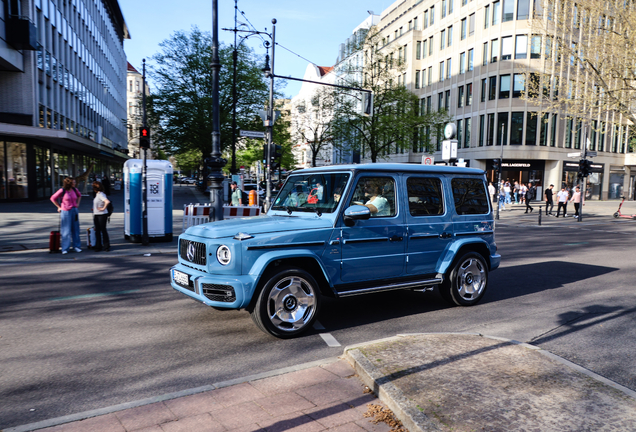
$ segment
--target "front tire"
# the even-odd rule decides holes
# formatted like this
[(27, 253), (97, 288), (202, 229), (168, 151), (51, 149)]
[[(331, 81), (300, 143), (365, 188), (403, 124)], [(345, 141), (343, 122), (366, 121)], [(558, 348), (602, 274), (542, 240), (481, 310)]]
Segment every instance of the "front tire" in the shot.
[(615, 212), (613, 216), (615, 217), (613, 218), (619, 218), (620, 214), (619, 216), (619, 212)]
[(471, 306), (477, 304), (481, 299), (486, 291), (488, 280), (488, 268), (483, 256), (475, 252), (470, 252), (465, 254), (458, 260), (449, 274), (447, 279), (441, 287), (440, 293), (445, 300), (452, 304), (463, 306)]
[(279, 338), (286, 339), (295, 337), (307, 330), (313, 325), (319, 311), (321, 300), (318, 283), (308, 272), (300, 269), (288, 268), (280, 271), (266, 281), (259, 295), (254, 308), (251, 312), (251, 316), (256, 325), (263, 331)]

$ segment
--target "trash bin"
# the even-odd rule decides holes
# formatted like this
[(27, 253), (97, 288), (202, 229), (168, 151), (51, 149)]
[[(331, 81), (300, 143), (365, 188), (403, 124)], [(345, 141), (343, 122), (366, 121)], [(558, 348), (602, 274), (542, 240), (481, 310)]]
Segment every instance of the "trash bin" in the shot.
[[(170, 162), (166, 160), (146, 160), (147, 170), (147, 220), (149, 242), (170, 242), (173, 238), (173, 220), (172, 216), (173, 204), (173, 168)], [(142, 242), (143, 226), (142, 202), (143, 198), (142, 184), (143, 160), (137, 159), (130, 159), (124, 165), (125, 216), (124, 223), (124, 233), (127, 240), (137, 243)]]

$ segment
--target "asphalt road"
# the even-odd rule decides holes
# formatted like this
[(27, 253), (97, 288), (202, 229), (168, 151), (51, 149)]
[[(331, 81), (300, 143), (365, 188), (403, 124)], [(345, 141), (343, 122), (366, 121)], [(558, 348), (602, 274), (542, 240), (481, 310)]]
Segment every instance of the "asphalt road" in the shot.
[(176, 261), (170, 255), (98, 256), (75, 261), (55, 261), (19, 266), (0, 266), (0, 429), (164, 394), (342, 354), (344, 346), (404, 333), (427, 332), (477, 332), (536, 344), (636, 391), (636, 306), (636, 292), (633, 287), (636, 224), (608, 221), (540, 228), (508, 220), (497, 228), (497, 242), (503, 258), (501, 268), (491, 274), (490, 288), (480, 305), (470, 308), (449, 307), (436, 293), (398, 291), (325, 302), (319, 320), (324, 329), (314, 330), (295, 340), (278, 340), (259, 331), (246, 311), (214, 311), (170, 289), (167, 269)]

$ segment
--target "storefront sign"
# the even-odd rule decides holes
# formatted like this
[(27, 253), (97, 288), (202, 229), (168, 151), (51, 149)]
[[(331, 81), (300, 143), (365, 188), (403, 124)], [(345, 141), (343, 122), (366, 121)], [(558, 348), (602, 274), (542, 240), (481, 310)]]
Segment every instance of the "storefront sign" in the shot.
[[(564, 164), (564, 171), (577, 171), (578, 173), (579, 167), (579, 163), (578, 161), (574, 162), (565, 161)], [(591, 164), (591, 172), (595, 172), (600, 173), (604, 172), (604, 165), (602, 164)]]
[[(545, 161), (541, 160), (507, 160), (504, 158), (501, 165), (503, 170), (507, 170), (530, 171), (543, 171), (545, 168)], [(492, 170), (493, 160), (487, 160), (487, 170)]]

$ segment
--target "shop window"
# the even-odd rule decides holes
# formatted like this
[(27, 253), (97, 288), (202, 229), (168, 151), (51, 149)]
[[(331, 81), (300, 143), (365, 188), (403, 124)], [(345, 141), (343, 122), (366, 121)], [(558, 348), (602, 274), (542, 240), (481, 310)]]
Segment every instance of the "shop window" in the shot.
[(26, 143), (12, 142), (6, 142), (6, 198), (11, 199), (23, 199), (28, 198), (27, 154)]

